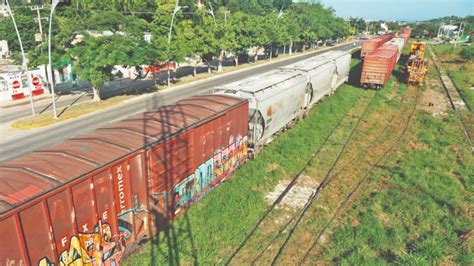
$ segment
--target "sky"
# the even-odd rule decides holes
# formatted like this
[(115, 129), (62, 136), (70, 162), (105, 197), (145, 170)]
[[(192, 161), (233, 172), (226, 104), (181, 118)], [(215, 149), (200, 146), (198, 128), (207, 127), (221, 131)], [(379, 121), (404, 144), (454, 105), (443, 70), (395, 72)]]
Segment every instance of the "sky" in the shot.
[(474, 0), (319, 0), (326, 7), (332, 6), (335, 10), (337, 15), (344, 18), (353, 17), (361, 17), (365, 19), (378, 20), (396, 20), (411, 21), (424, 20), (452, 15), (461, 16), (474, 15)]

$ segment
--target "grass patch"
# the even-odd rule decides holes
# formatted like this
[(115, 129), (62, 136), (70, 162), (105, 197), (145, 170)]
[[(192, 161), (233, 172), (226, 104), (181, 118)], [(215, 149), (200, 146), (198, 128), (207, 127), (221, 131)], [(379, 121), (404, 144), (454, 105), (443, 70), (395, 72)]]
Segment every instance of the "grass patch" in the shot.
[(12, 123), (10, 127), (21, 129), (29, 129), (42, 127), (73, 118), (79, 117), (79, 116), (93, 112), (116, 105), (127, 99), (131, 98), (133, 96), (119, 96), (96, 102), (92, 102), (92, 101), (80, 103), (76, 105), (59, 108), (57, 110), (58, 116), (57, 120), (53, 118), (53, 112), (51, 111), (43, 113), (38, 115), (17, 120)]
[[(321, 144), (337, 123), (350, 109), (354, 102), (358, 100), (363, 91), (349, 85), (342, 85), (335, 94), (315, 107), (304, 121), (299, 123), (292, 129), (283, 133), (271, 144), (262, 151), (256, 160), (250, 161), (235, 172), (230, 180), (217, 188), (187, 212), (172, 223), (169, 230), (161, 233), (153, 240), (146, 244), (135, 254), (125, 260), (125, 264), (134, 265), (176, 264), (178, 262), (185, 264), (201, 264), (205, 265), (222, 263), (237, 248), (269, 206), (265, 201), (263, 191), (270, 191), (282, 179), (294, 175)], [(275, 169), (269, 171), (263, 169)]]
[[(462, 143), (463, 137), (454, 113), (441, 119), (420, 112), (415, 119), (414, 131), (404, 147), (396, 154), (390, 157), (389, 162), (370, 178), (372, 185), (368, 187), (364, 198), (358, 201), (341, 219), (340, 226), (334, 229), (331, 242), (324, 248), (323, 258), (337, 264), (385, 264), (392, 263), (414, 265), (439, 264), (453, 264), (472, 265), (474, 244), (472, 236), (467, 235), (472, 229), (472, 221), (469, 217), (470, 209), (472, 212), (472, 195), (468, 196), (473, 186), (474, 161), (469, 147)], [(357, 225), (352, 225), (355, 220)]]

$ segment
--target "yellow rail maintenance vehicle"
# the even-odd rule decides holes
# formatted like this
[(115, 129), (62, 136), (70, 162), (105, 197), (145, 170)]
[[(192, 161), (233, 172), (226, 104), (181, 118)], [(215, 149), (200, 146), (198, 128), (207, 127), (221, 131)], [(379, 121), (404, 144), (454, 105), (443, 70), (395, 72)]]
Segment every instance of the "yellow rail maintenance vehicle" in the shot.
[(408, 75), (407, 78), (408, 83), (417, 84), (422, 84), (426, 77), (428, 66), (428, 60), (424, 59), (424, 56), (426, 48), (426, 42), (415, 41), (410, 48), (410, 52), (409, 57), (407, 61), (407, 71)]

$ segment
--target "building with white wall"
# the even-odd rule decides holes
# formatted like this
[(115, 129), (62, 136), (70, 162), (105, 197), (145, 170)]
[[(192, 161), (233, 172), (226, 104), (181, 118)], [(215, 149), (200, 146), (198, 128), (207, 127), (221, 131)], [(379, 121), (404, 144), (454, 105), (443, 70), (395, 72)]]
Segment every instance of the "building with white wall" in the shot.
[(3, 59), (8, 59), (10, 55), (9, 47), (8, 46), (8, 42), (5, 40), (0, 40), (0, 60)]
[(0, 17), (3, 17), (8, 16), (7, 7), (6, 8), (5, 0), (0, 0)]

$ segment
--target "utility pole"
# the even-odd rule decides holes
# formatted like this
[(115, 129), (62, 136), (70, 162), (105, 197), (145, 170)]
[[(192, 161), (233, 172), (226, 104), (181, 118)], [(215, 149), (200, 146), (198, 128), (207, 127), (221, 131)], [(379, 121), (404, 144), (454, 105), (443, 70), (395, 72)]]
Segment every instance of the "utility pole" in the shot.
[[(283, 8), (285, 7), (283, 7), (280, 9), (275, 22), (276, 24), (278, 23), (278, 19), (282, 17), (284, 15)], [(272, 61), (273, 49), (273, 42), (270, 46), (270, 56), (269, 61)]]
[(52, 98), (53, 115), (54, 119), (57, 119), (57, 115), (55, 99), (54, 82), (54, 74), (52, 65), (51, 50), (51, 34), (53, 18), (53, 13), (55, 9), (59, 3), (59, 0), (52, 0), (51, 7), (49, 24), (48, 43), (48, 67), (50, 79), (51, 92)]
[[(170, 25), (168, 36), (167, 46), (168, 58), (170, 57), (169, 52), (170, 54), (170, 47), (172, 30), (175, 17), (178, 12), (183, 8), (187, 8), (187, 6), (179, 6), (179, 0), (176, 0), (175, 8), (174, 8)], [(170, 84), (170, 72), (169, 65), (170, 59), (168, 59), (167, 70), (167, 85), (169, 88)]]
[(227, 23), (227, 14), (231, 12), (227, 10), (226, 10), (222, 13), (224, 13), (225, 23)]
[(461, 22), (459, 27), (457, 35), (455, 39), (454, 48), (455, 49), (457, 45), (458, 40), (460, 36), (462, 30), (462, 26), (463, 22)]
[(35, 110), (32, 92), (31, 81), (31, 76), (28, 70), (27, 63), (27, 61), (22, 42), (17, 25), (15, 20), (8, 0), (4, 0), (7, 7), (7, 11), (11, 17), (16, 33), (19, 43), (22, 56), (22, 63), (23, 69), (26, 73), (27, 77), (28, 87), (30, 91), (30, 102), (31, 106), (32, 114), (34, 117), (36, 115)]
[(37, 13), (37, 17), (39, 18), (37, 18), (39, 26), (39, 30), (41, 35), (41, 38), (43, 38), (43, 32), (42, 28), (41, 17), (40, 10), (44, 9), (43, 8), (42, 4), (41, 6), (33, 6), (29, 8), (33, 11), (36, 11)]
[(213, 8), (212, 4), (209, 2), (209, 6), (210, 8), (209, 12), (213, 18), (215, 25), (217, 25), (216, 20), (215, 14)]

